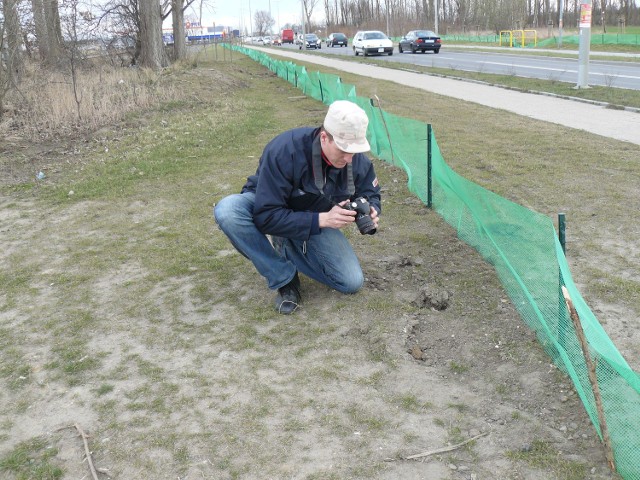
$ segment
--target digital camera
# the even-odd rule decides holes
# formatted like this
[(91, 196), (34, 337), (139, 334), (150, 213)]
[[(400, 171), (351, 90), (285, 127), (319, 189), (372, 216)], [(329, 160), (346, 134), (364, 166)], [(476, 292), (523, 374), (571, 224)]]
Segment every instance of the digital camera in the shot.
[(367, 199), (363, 197), (358, 197), (346, 203), (343, 207), (344, 209), (356, 212), (355, 221), (358, 228), (361, 234), (366, 234), (371, 235), (375, 234), (377, 230), (375, 224), (370, 215), (370, 205)]

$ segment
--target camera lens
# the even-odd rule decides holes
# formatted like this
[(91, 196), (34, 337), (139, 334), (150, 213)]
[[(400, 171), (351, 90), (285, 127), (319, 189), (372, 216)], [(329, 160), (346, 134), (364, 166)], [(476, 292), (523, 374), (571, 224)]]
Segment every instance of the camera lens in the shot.
[(366, 234), (371, 235), (375, 234), (377, 230), (373, 221), (369, 215), (357, 215), (356, 218), (356, 223), (361, 234), (365, 235)]

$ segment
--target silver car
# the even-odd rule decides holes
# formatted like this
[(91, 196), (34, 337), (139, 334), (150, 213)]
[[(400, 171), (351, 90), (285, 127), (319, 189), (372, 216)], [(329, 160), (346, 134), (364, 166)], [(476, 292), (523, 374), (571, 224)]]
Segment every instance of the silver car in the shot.
[[(310, 34), (305, 34), (304, 39), (304, 45), (306, 49), (321, 49), (321, 42), (317, 35), (313, 33), (308, 33)], [(303, 48), (302, 39), (299, 45), (299, 49)]]

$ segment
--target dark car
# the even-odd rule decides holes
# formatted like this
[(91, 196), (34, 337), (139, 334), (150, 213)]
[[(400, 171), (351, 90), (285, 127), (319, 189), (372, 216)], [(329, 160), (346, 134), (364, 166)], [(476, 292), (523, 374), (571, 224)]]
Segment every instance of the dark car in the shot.
[(348, 40), (345, 34), (341, 33), (331, 33), (325, 42), (327, 47), (341, 46), (348, 47)]
[[(318, 38), (316, 34), (310, 33), (312, 34), (305, 34), (305, 38), (304, 42), (306, 49), (321, 49), (321, 42), (319, 38)], [(298, 49), (302, 49), (303, 47), (302, 41), (301, 41)]]
[(400, 40), (398, 45), (399, 53), (403, 53), (405, 51), (410, 51), (415, 54), (418, 51), (424, 52), (430, 50), (437, 54), (441, 47), (441, 40), (439, 36), (432, 31), (426, 30), (415, 30), (409, 32)]

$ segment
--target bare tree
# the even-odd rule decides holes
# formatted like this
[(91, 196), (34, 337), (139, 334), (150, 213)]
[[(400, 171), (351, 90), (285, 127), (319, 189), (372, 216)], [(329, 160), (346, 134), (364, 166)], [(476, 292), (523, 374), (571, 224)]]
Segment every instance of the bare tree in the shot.
[(264, 11), (260, 10), (255, 12), (254, 17), (254, 31), (259, 35), (263, 35), (268, 34), (275, 23), (275, 21), (268, 11)]
[(173, 37), (174, 41), (173, 50), (173, 56), (174, 60), (178, 60), (186, 58), (185, 24), (184, 21), (184, 8), (185, 10), (184, 0), (171, 0)]
[(333, 25), (337, 24), (336, 15), (336, 11), (333, 6), (334, 0), (324, 0), (323, 4), (325, 16), (326, 25), (329, 30), (331, 30)]
[(309, 28), (310, 28), (311, 24), (311, 17), (314, 9), (318, 2), (318, 0), (302, 0), (304, 11), (306, 23)]
[(0, 23), (0, 119), (3, 117), (5, 101), (5, 97), (11, 87), (11, 80), (7, 66), (9, 62), (6, 54), (7, 50), (5, 47), (5, 34), (4, 23)]
[[(143, 46), (141, 12), (145, 1), (149, 11), (154, 8), (153, 1), (147, 0), (108, 0), (103, 9), (99, 22), (104, 24), (103, 28), (114, 36), (110, 44), (118, 43), (126, 45), (128, 50), (131, 50), (131, 64), (142, 64)], [(172, 59), (177, 60), (186, 57), (185, 26), (185, 19), (184, 12), (197, 0), (163, 0), (158, 9), (159, 20), (153, 28), (154, 41), (156, 45), (157, 53), (151, 54), (158, 56), (157, 60), (152, 60), (152, 64), (166, 66), (169, 61), (162, 40), (162, 23), (170, 14), (172, 18), (172, 26), (174, 42)], [(120, 57), (120, 49), (111, 49)], [(150, 53), (147, 48), (146, 56)]]
[(52, 64), (57, 64), (61, 58), (63, 42), (58, 1), (56, 0), (44, 0), (44, 15), (47, 34), (46, 33), (47, 49), (47, 61)]
[(97, 28), (101, 28), (105, 33), (112, 36), (106, 43), (107, 50), (111, 53), (110, 58), (114, 59), (119, 56), (122, 65), (128, 64), (137, 65), (141, 50), (139, 31), (140, 33), (140, 25), (139, 4), (137, 0), (108, 0), (97, 20)]
[(80, 84), (80, 73), (83, 61), (86, 60), (80, 47), (84, 43), (88, 43), (92, 35), (95, 23), (93, 13), (89, 10), (80, 9), (80, 0), (67, 0), (65, 3), (65, 9), (61, 18), (66, 40), (64, 51), (69, 66), (71, 77), (71, 81), (74, 97), (78, 122), (82, 121), (81, 107), (83, 99), (82, 90)]
[(466, 12), (467, 4), (465, 0), (454, 0), (455, 9), (456, 15), (454, 18), (454, 22), (455, 24), (457, 19), (459, 26), (463, 28), (463, 32), (466, 27)]
[(49, 46), (49, 41), (48, 39), (43, 0), (31, 0), (34, 23), (35, 35), (37, 40), (40, 59), (44, 61), (48, 60)]
[(164, 48), (162, 37), (162, 23), (161, 10), (160, 6), (156, 0), (139, 0), (139, 7), (140, 23), (139, 38), (141, 50), (139, 62), (140, 66), (149, 68), (153, 70), (158, 70), (169, 65), (169, 61)]
[(15, 85), (19, 83), (23, 71), (22, 42), (21, 28), (18, 16), (17, 2), (14, 0), (3, 0), (2, 4), (3, 8), (4, 26), (4, 34), (6, 37), (6, 46), (3, 45), (4, 58), (0, 59), (1, 62), (3, 59), (6, 66), (7, 83)]
[[(163, 22), (169, 15), (172, 15), (172, 31), (174, 40), (173, 53), (174, 60), (178, 60), (186, 57), (185, 24), (185, 12), (197, 0), (163, 0), (162, 7), (162, 18)], [(203, 6), (206, 5), (206, 0), (200, 0), (199, 9), (199, 20), (201, 23)]]
[(77, 0), (72, 0), (72, 13), (67, 24), (70, 43), (68, 50), (74, 96), (78, 121), (82, 121), (81, 110), (80, 111), (83, 96), (78, 83), (78, 71), (80, 56), (78, 46), (78, 32), (77, 23), (78, 19), (77, 10)]

